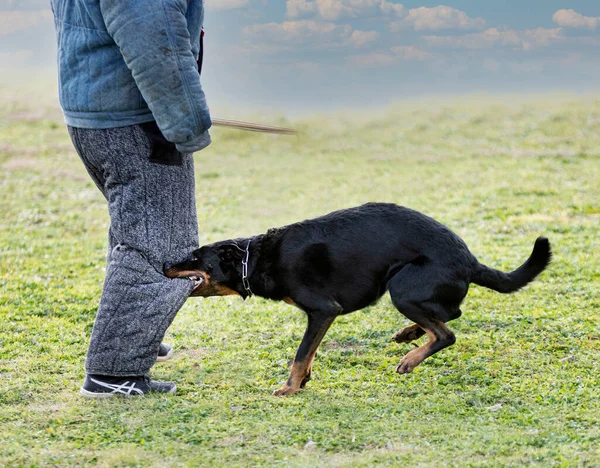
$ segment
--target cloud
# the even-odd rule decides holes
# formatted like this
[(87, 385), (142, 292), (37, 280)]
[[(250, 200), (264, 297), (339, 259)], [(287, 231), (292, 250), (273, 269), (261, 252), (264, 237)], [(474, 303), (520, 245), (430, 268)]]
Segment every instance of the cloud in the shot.
[(565, 40), (560, 28), (552, 29), (540, 28), (520, 31), (514, 30), (503, 30), (496, 28), (490, 28), (485, 31), (478, 33), (474, 33), (461, 36), (424, 36), (423, 38), (430, 46), (435, 47), (465, 49), (477, 50), (478, 49), (487, 49), (497, 47), (509, 47), (515, 49), (531, 50), (536, 47), (542, 47)]
[(414, 46), (397, 46), (391, 48), (389, 52), (376, 52), (365, 54), (354, 55), (347, 58), (349, 64), (363, 68), (372, 68), (396, 64), (402, 62), (411, 62), (428, 60), (436, 57), (432, 54), (422, 50)]
[(433, 58), (433, 55), (414, 46), (396, 46), (391, 48), (391, 50), (397, 58), (403, 61), (418, 61), (425, 60)]
[(24, 11), (17, 10), (19, 11), (0, 11), (0, 36), (5, 36), (24, 31), (30, 31), (35, 27), (45, 23), (48, 24), (52, 24), (53, 18), (50, 10)]
[(342, 17), (366, 17), (383, 16), (383, 19), (402, 18), (398, 21), (392, 22), (389, 28), (393, 33), (409, 27), (417, 31), (456, 30), (472, 30), (483, 29), (487, 26), (485, 20), (481, 18), (471, 18), (463, 11), (447, 6), (442, 5), (430, 8), (422, 7), (406, 10), (403, 4), (384, 0), (287, 0), (286, 5), (288, 18), (295, 18), (306, 16), (315, 16), (330, 21), (334, 21)]
[(463, 11), (447, 6), (438, 6), (433, 8), (421, 7), (409, 10), (406, 16), (401, 20), (390, 24), (389, 29), (393, 32), (397, 32), (403, 29), (411, 28), (417, 31), (458, 30), (474, 30), (486, 28), (486, 21), (482, 18), (471, 18)]
[(470, 34), (459, 36), (424, 36), (423, 38), (430, 46), (435, 47), (475, 49), (485, 49), (498, 46), (505, 47), (518, 47), (520, 44), (520, 39), (517, 31), (511, 30), (500, 30), (496, 28), (490, 28), (483, 32)]
[(356, 17), (379, 13), (382, 5), (387, 2), (384, 0), (286, 0), (287, 17), (294, 18), (302, 16), (315, 14), (323, 19), (331, 21), (336, 20), (342, 17)]
[(275, 45), (275, 49), (271, 50), (273, 52), (289, 46), (302, 47), (334, 48), (343, 46), (362, 47), (374, 41), (379, 37), (379, 33), (375, 31), (364, 31), (354, 30), (348, 25), (340, 25), (330, 22), (320, 22), (312, 20), (301, 20), (297, 21), (288, 21), (281, 23), (275, 23), (257, 24), (243, 28), (242, 35), (251, 44), (255, 47), (262, 48), (259, 44), (266, 44)]
[(249, 5), (249, 0), (207, 0), (205, 5), (206, 5), (207, 10), (213, 10), (217, 11), (222, 10), (231, 10), (236, 9), (243, 8)]
[(559, 26), (568, 28), (585, 29), (595, 30), (600, 24), (600, 17), (589, 17), (582, 15), (571, 9), (560, 9), (553, 16), (553, 21)]
[(317, 11), (316, 4), (309, 0), (287, 0), (286, 4), (287, 14), (288, 17), (294, 18), (308, 14), (314, 13)]
[(540, 28), (525, 30), (520, 32), (522, 48), (526, 50), (530, 50), (536, 47), (545, 47), (557, 43), (562, 42), (566, 39), (562, 32), (561, 28), (550, 29), (539, 27)]
[(394, 3), (386, 1), (387, 0), (382, 0), (380, 5), (380, 9), (385, 15), (393, 14), (399, 17), (403, 17), (405, 14), (405, 7), (401, 4)]
[(341, 39), (347, 40), (352, 34), (352, 28), (348, 25), (337, 25), (333, 23), (318, 22), (311, 20), (301, 20), (299, 21), (286, 21), (282, 23), (273, 23), (257, 24), (243, 28), (242, 35), (247, 38), (266, 42), (285, 43), (293, 43), (297, 45), (313, 42), (316, 40), (326, 43), (337, 42)]
[(349, 43), (356, 47), (362, 47), (370, 43), (371, 43), (379, 38), (379, 33), (375, 31), (362, 31), (356, 30), (352, 32), (352, 33), (349, 39)]
[(410, 10), (406, 19), (407, 22), (411, 23), (416, 31), (454, 29), (464, 30), (477, 29), (482, 29), (486, 26), (486, 22), (481, 18), (471, 18), (463, 11), (447, 6), (438, 6), (432, 8), (422, 7)]

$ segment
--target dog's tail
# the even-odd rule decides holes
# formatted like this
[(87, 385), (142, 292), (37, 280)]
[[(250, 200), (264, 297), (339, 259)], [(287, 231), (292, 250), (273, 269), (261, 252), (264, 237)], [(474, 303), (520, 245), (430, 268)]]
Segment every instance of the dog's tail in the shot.
[(532, 253), (525, 263), (515, 270), (509, 273), (502, 272), (488, 267), (480, 263), (471, 278), (471, 282), (496, 291), (502, 293), (512, 293), (522, 288), (532, 281), (549, 265), (552, 255), (550, 244), (548, 239), (544, 237), (537, 237)]

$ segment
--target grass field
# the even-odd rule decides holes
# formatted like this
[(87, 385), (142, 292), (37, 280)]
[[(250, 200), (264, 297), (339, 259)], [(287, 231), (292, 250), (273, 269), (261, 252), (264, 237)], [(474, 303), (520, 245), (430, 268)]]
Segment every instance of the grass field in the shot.
[(417, 466), (600, 466), (600, 99), (592, 97), (478, 98), (403, 103), (379, 112), (304, 117), (292, 122), (303, 131), (297, 139), (215, 130), (213, 147), (196, 155), (197, 189), (201, 243), (262, 232), (266, 229), (369, 201), (391, 201), (418, 209), (442, 221), (461, 235), (481, 262), (507, 271), (519, 265), (529, 254), (537, 235), (549, 236), (555, 253), (553, 264), (533, 285), (514, 295), (503, 295), (473, 286), (463, 306), (464, 316), (452, 324), (458, 343), (427, 360), (410, 375), (396, 375), (395, 366), (411, 346), (391, 343), (390, 336), (407, 323), (385, 296), (377, 305), (338, 319), (323, 342), (310, 384), (296, 396), (281, 399), (270, 395), (287, 377), (287, 366), (304, 332), (305, 317), (293, 306), (256, 299), (217, 298), (189, 300), (176, 319), (165, 340), (176, 348), (176, 358), (153, 369), (153, 377), (178, 383), (178, 396), (96, 402), (84, 400), (77, 393), (84, 376), (83, 363), (103, 278), (108, 219), (104, 202), (73, 151), (58, 111), (4, 89), (0, 105), (0, 466), (370, 466), (375, 464)]

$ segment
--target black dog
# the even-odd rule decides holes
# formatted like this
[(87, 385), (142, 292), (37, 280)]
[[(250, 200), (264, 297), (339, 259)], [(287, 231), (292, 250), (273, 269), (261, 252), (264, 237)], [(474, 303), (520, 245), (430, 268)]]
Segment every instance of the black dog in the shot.
[(359, 207), (334, 212), (325, 216), (270, 230), (265, 234), (249, 238), (228, 240), (205, 246), (193, 252), (195, 259), (166, 269), (166, 275), (173, 278), (194, 277), (203, 283), (194, 290), (193, 296), (208, 296), (237, 294), (245, 298), (253, 294), (275, 300), (283, 300), (304, 310), (308, 317), (308, 326), (295, 358), (287, 383), (274, 394), (279, 395), (293, 395), (310, 380), (312, 364), (320, 342), (337, 316), (358, 310), (375, 303), (388, 289), (395, 307), (415, 324), (397, 332), (392, 338), (397, 342), (410, 342), (427, 333), (429, 341), (405, 355), (396, 369), (401, 374), (410, 372), (426, 358), (455, 342), (455, 336), (445, 323), (461, 316), (460, 305), (467, 293), (470, 282), (504, 293), (514, 292), (528, 284), (547, 267), (551, 259), (550, 242), (542, 236), (537, 239), (531, 256), (520, 268), (508, 274), (480, 264), (460, 238), (448, 228), (433, 219), (413, 210), (392, 204), (370, 203)]

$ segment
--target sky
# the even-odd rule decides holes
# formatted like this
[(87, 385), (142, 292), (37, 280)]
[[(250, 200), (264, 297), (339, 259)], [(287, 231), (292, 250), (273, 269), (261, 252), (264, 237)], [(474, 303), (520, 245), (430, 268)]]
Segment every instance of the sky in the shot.
[[(394, 100), (424, 95), (446, 95), (472, 93), (526, 93), (550, 91), (597, 91), (600, 74), (600, 0), (448, 0), (444, 2), (426, 0), (206, 0), (205, 37), (206, 54), (202, 80), (209, 102), (232, 106), (237, 105), (293, 110), (359, 107), (383, 105)], [(0, 0), (0, 74), (8, 74), (27, 69), (28, 76), (54, 72), (55, 42), (49, 0)]]

